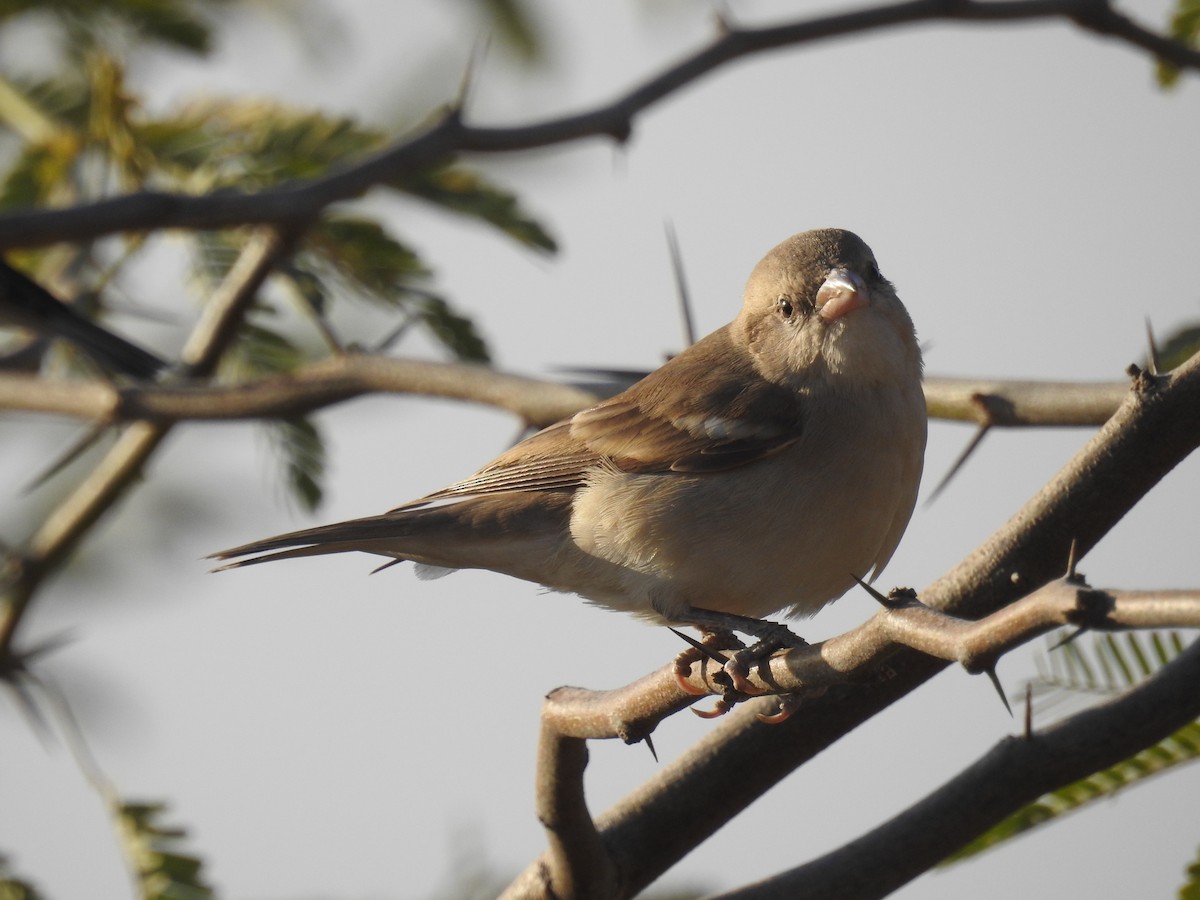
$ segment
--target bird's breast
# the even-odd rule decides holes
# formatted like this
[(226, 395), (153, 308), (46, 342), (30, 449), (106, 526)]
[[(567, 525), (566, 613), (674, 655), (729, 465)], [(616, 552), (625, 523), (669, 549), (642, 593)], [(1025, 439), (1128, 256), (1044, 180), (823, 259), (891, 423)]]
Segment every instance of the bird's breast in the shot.
[(652, 615), (651, 604), (660, 611), (695, 606), (760, 617), (791, 606), (796, 613), (811, 613), (842, 593), (890, 555), (914, 504), (924, 445), (924, 410), (914, 417), (914, 403), (898, 386), (808, 409), (801, 438), (779, 454), (736, 468), (706, 474), (632, 474), (598, 468), (574, 500), (570, 531), (577, 548), (620, 574), (620, 587), (589, 598), (606, 605)]

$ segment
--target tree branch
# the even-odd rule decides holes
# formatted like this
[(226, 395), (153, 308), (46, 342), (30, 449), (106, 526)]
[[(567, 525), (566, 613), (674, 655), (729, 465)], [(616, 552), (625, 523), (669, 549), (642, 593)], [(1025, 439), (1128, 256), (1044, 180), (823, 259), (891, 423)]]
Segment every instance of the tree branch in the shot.
[[(30, 600), (43, 578), (67, 556), (84, 534), (119, 499), (140, 474), (144, 465), (172, 426), (166, 422), (135, 422), (125, 429), (118, 440), (82, 483), (51, 512), (16, 560), (14, 577), (6, 589), (4, 609), (0, 616), (0, 657), (10, 652), (16, 631)], [(252, 237), (208, 304), (206, 311), (184, 349), (183, 360), (190, 374), (199, 377), (210, 374), (234, 330), (233, 325), (240, 319), (269, 273), (292, 246), (293, 236), (268, 229)]]
[(107, 381), (57, 382), (23, 374), (0, 375), (0, 408), (54, 413), (100, 421), (145, 420), (160, 422), (270, 418), (300, 415), (353, 398), (377, 392), (405, 393), (477, 402), (510, 411), (529, 424), (548, 425), (598, 401), (598, 396), (571, 386), (502, 373), (482, 365), (398, 359), (360, 353), (330, 357), (283, 375), (234, 386), (199, 384), (141, 384), (119, 387)]
[(1200, 643), (1195, 643), (1152, 677), (1118, 698), (1081, 712), (1041, 732), (1028, 736), (1007, 738), (965, 770), (912, 807), (863, 836), (814, 861), (742, 889), (720, 895), (723, 900), (837, 896), (841, 900), (862, 900), (887, 896), (1037, 797), (1111, 766), (1164, 739), (1200, 716)]
[[(1060, 578), (978, 621), (954, 618), (911, 599), (897, 599), (861, 626), (816, 645), (777, 654), (768, 661), (768, 672), (753, 671), (748, 678), (763, 693), (821, 690), (869, 680), (898, 648), (908, 647), (938, 659), (959, 663), (970, 673), (993, 670), (1001, 655), (1052, 629), (1069, 624), (1096, 630), (1147, 628), (1200, 627), (1200, 591), (1101, 591), (1069, 578)], [(629, 744), (648, 737), (661, 721), (695, 701), (697, 695), (680, 690), (671, 664), (624, 688), (608, 692), (563, 687), (549, 694), (543, 707), (537, 782), (537, 810), (551, 847), (543, 877), (555, 897), (590, 897), (593, 884), (609, 886), (599, 896), (609, 896), (618, 878), (617, 862), (607, 855), (588, 814), (582, 790), (587, 739), (619, 738)], [(688, 680), (695, 690), (722, 693), (708, 678), (712, 663), (695, 664)], [(729, 819), (722, 808), (708, 813), (723, 823)], [(820, 891), (806, 890), (790, 896), (824, 896)]]
[[(304, 366), (288, 374), (234, 386), (142, 383), (118, 387), (107, 380), (57, 382), (25, 373), (0, 373), (0, 409), (42, 412), (106, 422), (137, 420), (164, 422), (284, 417), (304, 414), (363, 395), (380, 392), (414, 394), (480, 403), (509, 411), (530, 425), (545, 426), (597, 402), (601, 397), (589, 390), (561, 383), (509, 374), (474, 364), (412, 360), (348, 353)], [(1101, 425), (1113, 414), (1129, 390), (1127, 382), (1096, 383), (983, 380), (931, 377), (923, 383), (930, 417), (1011, 427)]]
[[(1003, 527), (961, 563), (920, 593), (928, 606), (966, 617), (986, 615), (1033, 591), (1061, 573), (1074, 545), (1080, 558), (1153, 486), (1200, 443), (1200, 357), (1199, 353), (1166, 378), (1136, 373), (1134, 388), (1118, 411), (1069, 463)], [(763, 725), (756, 717), (770, 701), (752, 701), (737, 709), (690, 751), (596, 820), (604, 845), (622, 879), (617, 897), (636, 893), (791, 771), (944, 668), (945, 662), (902, 648), (887, 656), (888, 678), (882, 682), (834, 687), (817, 697), (806, 698), (803, 712), (778, 725)], [(525, 871), (504, 895), (509, 898), (547, 896), (540, 861)], [(714, 808), (723, 812), (720, 821), (712, 816)]]
[(606, 105), (584, 112), (521, 126), (496, 128), (465, 126), (457, 110), (451, 110), (423, 133), (403, 140), (354, 165), (347, 165), (319, 178), (289, 183), (254, 193), (222, 192), (199, 196), (146, 191), (59, 210), (35, 211), (0, 216), (0, 248), (89, 241), (113, 233), (168, 228), (217, 229), (249, 224), (303, 225), (332, 203), (357, 197), (372, 186), (389, 183), (460, 153), (504, 153), (554, 145), (593, 136), (607, 136), (623, 142), (631, 135), (634, 116), (654, 103), (733, 60), (756, 53), (922, 21), (939, 20), (968, 22), (1067, 19), (1084, 29), (1148, 51), (1182, 69), (1200, 71), (1200, 51), (1147, 30), (1112, 9), (1105, 0), (910, 0), (798, 22), (759, 28), (726, 28), (714, 43), (668, 68)]

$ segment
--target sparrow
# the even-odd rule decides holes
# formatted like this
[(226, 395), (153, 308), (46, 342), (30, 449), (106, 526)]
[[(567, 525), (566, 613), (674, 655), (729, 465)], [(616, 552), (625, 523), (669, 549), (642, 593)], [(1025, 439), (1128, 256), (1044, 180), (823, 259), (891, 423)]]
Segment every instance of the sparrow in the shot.
[(65, 339), (76, 346), (104, 369), (138, 379), (150, 380), (167, 365), (166, 361), (93, 322), (56, 297), (35, 281), (0, 258), (0, 326), (15, 326), (48, 337)]
[(824, 229), (799, 233), (775, 247), (752, 269), (738, 316), (623, 392), (536, 433), (495, 458), (474, 475), (380, 515), (265, 538), (213, 554), (227, 569), (279, 559), (360, 551), (436, 569), (486, 568), (659, 623), (695, 626), (708, 635), (738, 631), (768, 640), (780, 626), (761, 619), (771, 614), (807, 616), (881, 570), (895, 551), (913, 511), (922, 472), (927, 423), (921, 380), (922, 362), (912, 321), (866, 243), (846, 230)]

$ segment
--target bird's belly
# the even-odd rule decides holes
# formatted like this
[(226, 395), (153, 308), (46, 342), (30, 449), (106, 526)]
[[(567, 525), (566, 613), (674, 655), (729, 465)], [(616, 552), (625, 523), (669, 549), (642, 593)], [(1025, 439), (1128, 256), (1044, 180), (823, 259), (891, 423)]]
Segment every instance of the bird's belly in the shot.
[(809, 615), (846, 591), (890, 555), (898, 516), (907, 522), (915, 494), (914, 473), (901, 469), (894, 445), (871, 440), (838, 448), (838, 459), (814, 454), (803, 440), (777, 456), (735, 470), (704, 475), (633, 475), (609, 471), (597, 472), (575, 500), (571, 525), (575, 546), (610, 572), (610, 589), (590, 592), (589, 600), (663, 620), (694, 606), (759, 618), (789, 607), (792, 615)]

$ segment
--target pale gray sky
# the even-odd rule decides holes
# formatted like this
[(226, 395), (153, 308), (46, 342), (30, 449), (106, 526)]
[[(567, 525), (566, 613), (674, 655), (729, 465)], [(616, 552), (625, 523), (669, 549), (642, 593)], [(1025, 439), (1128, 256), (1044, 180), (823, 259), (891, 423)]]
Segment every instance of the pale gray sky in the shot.
[[(1162, 334), (1200, 314), (1195, 162), (1200, 141), (1200, 85), (1193, 76), (1170, 95), (1157, 91), (1145, 56), (1058, 24), (970, 27), (945, 24), (892, 31), (738, 61), (649, 110), (622, 151), (598, 140), (485, 165), (556, 233), (564, 251), (540, 259), (485, 230), (394, 200), (381, 201), (397, 230), (438, 268), (438, 282), (482, 327), (502, 368), (537, 374), (566, 363), (653, 367), (682, 343), (661, 223), (670, 217), (678, 232), (702, 333), (732, 318), (748, 271), (765, 250), (795, 231), (836, 224), (862, 234), (911, 310), (933, 374), (1111, 380), (1143, 352), (1145, 318)], [(498, 870), (516, 872), (545, 846), (532, 810), (533, 759), (540, 698), (559, 683), (612, 688), (664, 664), (679, 648), (669, 632), (486, 572), (420, 583), (405, 566), (368, 578), (373, 561), (351, 556), (295, 561), (215, 577), (200, 558), (218, 548), (302, 525), (376, 513), (470, 473), (514, 438), (515, 422), (495, 411), (384, 396), (348, 403), (318, 417), (332, 445), (328, 503), (313, 520), (286, 507), (263, 441), (246, 425), (181, 427), (152, 467), (151, 478), (85, 546), (76, 567), (46, 588), (29, 637), (71, 630), (77, 640), (49, 666), (69, 691), (101, 764), (127, 797), (165, 798), (225, 897), (425, 897), (451, 876), (456, 845), (474, 847)], [(666, 881), (726, 887), (769, 874), (837, 846), (917, 799), (1016, 728), (985, 681), (951, 669), (805, 767), (685, 860)], [(450, 3), (355, 0), (323, 6), (314, 0), (300, 8), (319, 19), (316, 56), (294, 51), (294, 31), (232, 28), (217, 72), (154, 73), (161, 101), (205, 90), (260, 93), (387, 118), (417, 89), (425, 103), (450, 96), (473, 38)], [(1169, 896), (1200, 841), (1192, 822), (1200, 772), (1190, 771), (1138, 790), (975, 862), (922, 878), (896, 896)], [(705, 42), (712, 26), (707, 6), (555, 3), (546, 15), (556, 59), (550, 75), (515, 76), (493, 51), (469, 113), (487, 124), (517, 123), (598, 104)], [(123, 896), (126, 879), (101, 808), (62, 749), (44, 749), (7, 704), (0, 706), (0, 846), (53, 898)], [(920, 508), (881, 583), (921, 586), (936, 578), (1006, 520), (1089, 436), (1083, 429), (994, 434), (936, 505)], [(1200, 465), (1189, 459), (1082, 563), (1099, 586), (1195, 585), (1194, 512)], [(657, 771), (645, 748), (593, 744), (587, 791), (596, 813)], [(870, 599), (852, 594), (799, 628), (812, 641), (851, 627), (874, 612)], [(6, 484), (35, 471), (52, 439), (7, 431)], [(926, 492), (970, 437), (964, 426), (932, 426)], [(684, 713), (656, 733), (658, 753), (669, 761), (712, 726)], [(805, 13), (809, 4), (732, 3), (740, 20), (764, 22)], [(1012, 689), (1032, 671), (1032, 648), (1003, 661), (999, 674)], [(179, 309), (173, 272), (160, 275), (147, 302)], [(1165, 21), (1166, 2), (1123, 4), (1150, 25)]]

